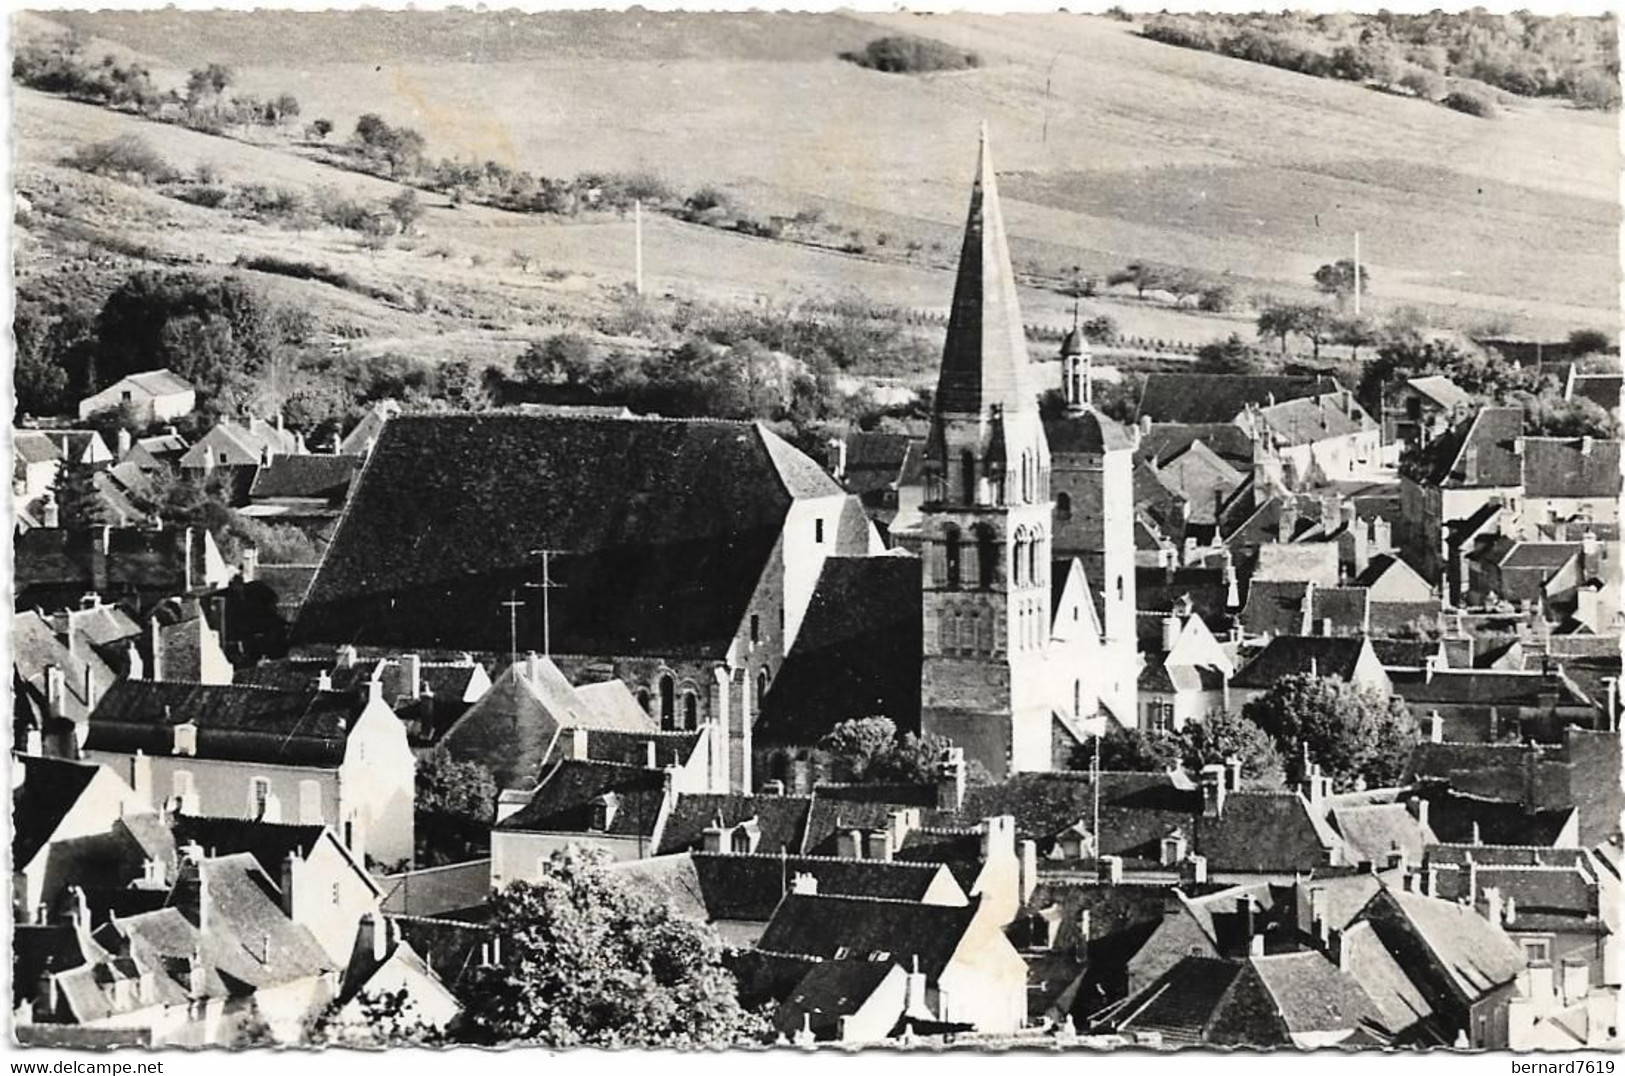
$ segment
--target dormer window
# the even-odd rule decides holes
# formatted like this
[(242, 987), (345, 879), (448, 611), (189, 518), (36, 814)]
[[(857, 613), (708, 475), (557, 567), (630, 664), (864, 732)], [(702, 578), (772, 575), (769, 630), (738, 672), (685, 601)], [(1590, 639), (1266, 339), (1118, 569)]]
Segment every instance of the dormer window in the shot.
[(172, 730), (173, 738), (173, 754), (177, 755), (196, 756), (197, 728), (193, 722), (186, 722), (174, 726)]
[(619, 805), (619, 797), (612, 792), (600, 796), (592, 805), (590, 828), (597, 832), (607, 832), (613, 824)]

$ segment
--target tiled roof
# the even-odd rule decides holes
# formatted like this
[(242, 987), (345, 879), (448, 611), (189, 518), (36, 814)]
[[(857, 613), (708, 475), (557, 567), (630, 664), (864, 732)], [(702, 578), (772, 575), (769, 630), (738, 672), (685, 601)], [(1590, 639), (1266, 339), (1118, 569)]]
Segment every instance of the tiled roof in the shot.
[(1261, 407), (1256, 414), (1258, 422), (1285, 446), (1306, 445), (1331, 438), (1346, 436), (1372, 428), (1368, 417), (1350, 393), (1333, 391)]
[(326, 830), (323, 825), (298, 825), (234, 818), (176, 815), (172, 829), (174, 842), (179, 846), (195, 843), (211, 856), (249, 853), (271, 879), (280, 880), (283, 863), (291, 853), (302, 860), (308, 857)]
[[(655, 731), (656, 723), (649, 713), (640, 705), (628, 686), (621, 679), (576, 685), (575, 691), (580, 707), (585, 710), (593, 728), (606, 731), (615, 730), (623, 732)], [(472, 673), (470, 668), (462, 674), (465, 688), (468, 676)]]
[(1332, 823), (1343, 840), (1348, 861), (1382, 864), (1392, 852), (1403, 852), (1411, 865), (1420, 862), (1425, 848), (1432, 836), (1407, 809), (1404, 804), (1374, 804), (1366, 806), (1333, 807), (1330, 813)]
[[(717, 421), (579, 419), (504, 415), (413, 416), (390, 419), (360, 478), (295, 627), (299, 640), (503, 651), (511, 645), (501, 603), (537, 579), (540, 548), (554, 549), (551, 617), (554, 653), (713, 657), (733, 640), (776, 545), (790, 505), (797, 496), (842, 494), (830, 476), (761, 426)], [(543, 649), (538, 603), (532, 594), (518, 618), (520, 649)]]
[(1470, 405), (1473, 398), (1445, 375), (1429, 375), (1407, 379), (1407, 385), (1446, 409)]
[[(902, 729), (917, 728), (920, 703), (921, 624), (921, 561), (915, 557), (881, 556), (873, 557), (831, 557), (825, 560), (799, 633), (783, 666), (773, 676), (754, 734), (759, 743), (814, 743), (843, 719), (887, 715)], [(830, 676), (830, 669), (841, 669), (840, 676)]]
[(1475, 1000), (1513, 979), (1526, 966), (1523, 952), (1497, 927), (1490, 924), (1473, 908), (1400, 890), (1387, 889), (1383, 896), (1395, 903), (1462, 993)]
[(612, 762), (646, 767), (652, 745), (655, 769), (670, 765), (686, 765), (692, 757), (701, 737), (701, 732), (639, 731), (592, 729), (587, 731), (587, 758), (593, 761)]
[(1589, 400), (1608, 411), (1617, 411), (1621, 406), (1621, 395), (1625, 385), (1625, 378), (1617, 374), (1596, 374), (1592, 375), (1576, 375), (1572, 382), (1572, 398)]
[(141, 750), (158, 756), (173, 754), (175, 725), (195, 723), (197, 757), (331, 768), (343, 762), (349, 729), (360, 712), (360, 704), (344, 695), (329, 692), (287, 691), (246, 686), (122, 680), (110, 687), (92, 713), (85, 749), (126, 755)]
[(1207, 858), (1210, 870), (1261, 873), (1305, 871), (1331, 863), (1332, 854), (1342, 843), (1322, 818), (1310, 810), (1305, 800), (1295, 792), (1240, 791), (1227, 794), (1219, 818), (1194, 817), (1188, 832), (1193, 834), (1193, 849)]
[(13, 865), (18, 870), (30, 863), (78, 801), (101, 767), (95, 765), (42, 757), (16, 756), (13, 763), (12, 816), (13, 831)]
[(1524, 440), (1523, 479), (1526, 496), (1548, 498), (1618, 498), (1621, 494), (1621, 444), (1620, 440), (1531, 437)]
[(1241, 617), (1244, 629), (1250, 635), (1299, 635), (1306, 629), (1309, 598), (1309, 583), (1277, 579), (1255, 579), (1249, 585), (1247, 598)]
[(827, 960), (852, 958), (894, 961), (911, 967), (917, 957), (920, 970), (933, 980), (940, 976), (961, 944), (976, 914), (977, 903), (957, 907), (858, 897), (788, 895), (781, 901), (758, 942), (758, 949), (772, 953), (818, 957)]
[[(584, 834), (600, 831), (609, 836), (653, 838), (658, 824), (664, 797), (665, 775), (660, 771), (619, 764), (565, 759), (551, 765), (526, 806), (495, 825), (501, 831)], [(613, 797), (615, 808), (605, 827), (596, 831), (593, 826), (595, 804), (605, 797)]]
[(857, 1013), (889, 975), (906, 973), (894, 962), (857, 959), (823, 961), (814, 965), (775, 1010), (774, 1023), (783, 1034), (793, 1034), (807, 1029), (819, 1040), (836, 1038), (842, 1018)]
[(1388, 670), (1391, 678), (1395, 667), (1420, 668), (1424, 666), (1427, 658), (1438, 655), (1441, 649), (1438, 641), (1388, 638), (1372, 638), (1371, 643), (1380, 663)]
[(658, 855), (700, 850), (705, 829), (720, 820), (723, 825), (731, 827), (755, 819), (761, 835), (756, 849), (763, 852), (796, 851), (801, 850), (812, 801), (810, 796), (751, 796), (736, 794), (679, 794), (661, 833)]
[(1153, 372), (1147, 375), (1138, 410), (1138, 418), (1150, 417), (1155, 423), (1210, 424), (1233, 422), (1250, 405), (1265, 406), (1339, 390), (1335, 379), (1320, 377), (1264, 376)]
[(768, 922), (798, 876), (807, 875), (816, 881), (818, 895), (920, 902), (943, 873), (942, 865), (819, 857), (694, 852), (680, 857), (657, 857), (649, 865), (683, 857), (690, 861), (707, 921), (726, 920)]
[(1347, 1030), (1380, 1023), (1381, 1015), (1355, 979), (1316, 950), (1255, 957), (1250, 962), (1275, 1004), (1277, 1013), (1292, 1034)]
[(1542, 695), (1551, 693), (1560, 706), (1586, 706), (1588, 702), (1565, 676), (1531, 672), (1491, 669), (1442, 669), (1429, 674), (1425, 669), (1390, 671), (1393, 692), (1413, 705), (1444, 704), (1457, 705), (1470, 704), (1535, 707), (1540, 704)]
[(1432, 626), (1437, 623), (1442, 606), (1436, 598), (1430, 601), (1396, 602), (1371, 601), (1369, 607), (1369, 629), (1373, 636), (1373, 647), (1380, 640), (1374, 636), (1398, 634), (1407, 630), (1419, 622)]
[(1313, 672), (1322, 677), (1337, 677), (1351, 681), (1366, 643), (1363, 638), (1282, 635), (1274, 638), (1238, 672), (1232, 682), (1237, 687), (1266, 690), (1283, 677)]
[(1168, 422), (1157, 422), (1141, 436), (1138, 454), (1140, 459), (1152, 461), (1160, 468), (1186, 452), (1193, 444), (1200, 442), (1221, 459), (1242, 471), (1250, 471), (1253, 455), (1253, 442), (1244, 431), (1229, 421), (1209, 424), (1188, 424)]
[(1442, 842), (1467, 843), (1476, 839), (1489, 844), (1522, 845), (1552, 845), (1570, 823), (1576, 811), (1572, 808), (1532, 809), (1519, 803), (1451, 792), (1439, 789), (1427, 789), (1423, 794), (1428, 801), (1430, 827)]
[(1499, 555), (1495, 558), (1502, 569), (1534, 569), (1553, 570), (1561, 568), (1581, 553), (1582, 548), (1579, 542), (1525, 542), (1511, 541), (1496, 550)]
[[(131, 527), (113, 527), (105, 532), (98, 527), (79, 530), (40, 528), (15, 536), (14, 550), (16, 602), (19, 607), (55, 608), (75, 604), (83, 594), (95, 589), (111, 602), (131, 597), (147, 602), (190, 590), (186, 570), (185, 529), (169, 528), (159, 530)], [(97, 550), (104, 532), (110, 545), (105, 560), (106, 586), (95, 587)], [(205, 531), (192, 531), (194, 572), (201, 571)]]
[[(1124, 1010), (1128, 1015), (1115, 1026), (1121, 1030), (1159, 1032), (1166, 1046), (1191, 1046), (1206, 1042), (1208, 1030), (1236, 981), (1251, 974), (1249, 964), (1185, 955), (1139, 995), (1140, 1003), (1131, 1000)], [(1280, 1045), (1284, 1038), (1271, 1011), (1250, 1012), (1252, 1027), (1232, 1029), (1238, 1039), (1244, 1038), (1253, 1046)]]
[(41, 432), (28, 430), (13, 430), (14, 454), (25, 463), (39, 463), (62, 459), (62, 453), (57, 442)]
[(248, 496), (254, 500), (282, 498), (319, 499), (335, 502), (342, 501), (362, 463), (360, 457), (341, 455), (287, 455), (275, 457), (269, 465), (262, 465), (256, 471)]
[(529, 787), (539, 774), (562, 727), (594, 728), (596, 713), (581, 702), (574, 689), (549, 659), (538, 657), (533, 677), (524, 659), (501, 674), (491, 688), (444, 732), (436, 749), (458, 759), (478, 761), (492, 772), (501, 787)]
[(1065, 413), (1044, 421), (1045, 436), (1053, 456), (1071, 453), (1097, 455), (1108, 452), (1129, 450), (1134, 447), (1134, 440), (1129, 431), (1109, 417), (1091, 408), (1081, 414)]
[(130, 374), (125, 379), (137, 385), (146, 391), (155, 395), (178, 394), (193, 391), (193, 385), (184, 378), (166, 368)]

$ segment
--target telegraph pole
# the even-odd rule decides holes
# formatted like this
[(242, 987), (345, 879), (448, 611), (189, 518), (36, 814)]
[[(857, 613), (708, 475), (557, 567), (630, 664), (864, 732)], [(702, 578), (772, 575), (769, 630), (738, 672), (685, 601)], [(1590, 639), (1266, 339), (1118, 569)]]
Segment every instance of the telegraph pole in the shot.
[(634, 200), (635, 249), (635, 293), (640, 296), (644, 293), (643, 268), (643, 235), (641, 205), (641, 200)]
[(1358, 230), (1354, 232), (1354, 313), (1356, 318), (1360, 317), (1362, 298), (1361, 293), (1362, 289), (1361, 284), (1362, 280), (1361, 265), (1360, 234)]
[(551, 657), (551, 624), (550, 591), (564, 585), (551, 580), (550, 565), (552, 556), (564, 551), (544, 548), (531, 551), (533, 555), (541, 556), (541, 582), (525, 584), (528, 588), (541, 590), (543, 607), (543, 656)]
[(516, 591), (511, 590), (509, 600), (499, 604), (508, 609), (510, 624), (510, 668), (517, 668), (517, 613), (518, 609), (525, 606), (525, 602), (517, 600)]

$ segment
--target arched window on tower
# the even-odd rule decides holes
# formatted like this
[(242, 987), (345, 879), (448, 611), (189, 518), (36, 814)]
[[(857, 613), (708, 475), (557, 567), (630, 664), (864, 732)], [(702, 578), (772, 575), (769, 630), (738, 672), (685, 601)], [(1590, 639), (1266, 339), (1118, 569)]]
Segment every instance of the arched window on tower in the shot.
[(765, 667), (758, 672), (757, 679), (757, 690), (756, 703), (759, 712), (767, 693), (770, 681), (768, 669)]
[(939, 650), (945, 654), (953, 651), (957, 646), (957, 626), (955, 620), (955, 614), (951, 612), (944, 612), (939, 623), (939, 636), (938, 640)]
[(970, 505), (977, 503), (977, 489), (976, 462), (974, 454), (970, 450), (966, 450), (961, 453), (960, 467), (961, 471), (962, 499), (961, 504)]
[(962, 583), (962, 566), (961, 533), (957, 526), (949, 525), (944, 530), (945, 582), (948, 588), (959, 588)]
[(658, 686), (660, 705), (659, 716), (663, 727), (671, 729), (675, 714), (675, 680), (670, 674), (664, 674), (659, 677)]
[(975, 531), (979, 565), (979, 584), (982, 589), (991, 589), (995, 584), (998, 562), (998, 541), (992, 528), (984, 524), (976, 527)]
[(1070, 520), (1072, 513), (1072, 503), (1069, 494), (1063, 491), (1055, 496), (1055, 515), (1057, 519)]
[(993, 645), (994, 623), (996, 615), (991, 609), (985, 617), (979, 618), (977, 625), (977, 649), (979, 653), (992, 654), (994, 649)]
[(1026, 549), (1027, 561), (1026, 575), (1029, 585), (1039, 586), (1045, 581), (1041, 570), (1043, 559), (1040, 555), (1042, 545), (1041, 534), (1035, 534), (1029, 537)]
[(1074, 718), (1081, 718), (1081, 681), (1075, 679), (1073, 686), (1073, 700), (1072, 709)]
[(963, 653), (974, 653), (977, 649), (977, 641), (980, 630), (980, 614), (974, 611), (969, 613), (962, 625), (962, 632), (960, 640), (960, 648)]
[(1013, 538), (1012, 584), (1018, 587), (1023, 585), (1026, 581), (1023, 576), (1026, 559), (1025, 552), (1028, 542), (1028, 537), (1025, 528), (1018, 528)]
[(1125, 596), (1125, 585), (1123, 576), (1120, 573), (1116, 578), (1116, 583), (1115, 587), (1117, 600), (1122, 601)]
[(683, 728), (690, 731), (698, 729), (697, 696), (693, 691), (684, 692), (683, 701)]
[(1024, 503), (1031, 503), (1033, 498), (1032, 479), (1032, 467), (1030, 454), (1024, 451), (1021, 456), (1020, 473), (1020, 482), (1021, 498)]

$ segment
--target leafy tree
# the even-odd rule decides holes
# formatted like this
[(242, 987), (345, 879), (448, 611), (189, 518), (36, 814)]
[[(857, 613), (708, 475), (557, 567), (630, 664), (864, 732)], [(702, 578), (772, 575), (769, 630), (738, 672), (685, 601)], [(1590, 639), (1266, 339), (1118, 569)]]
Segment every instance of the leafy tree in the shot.
[(318, 140), (325, 140), (331, 134), (335, 127), (334, 123), (328, 118), (318, 118), (310, 124), (309, 129)]
[(13, 376), (17, 406), (20, 412), (37, 415), (53, 414), (66, 409), (70, 402), (68, 369), (63, 360), (62, 349), (55, 333), (55, 324), (35, 305), (18, 302), (14, 313), (13, 330), (15, 348)]
[(188, 105), (195, 107), (206, 101), (213, 100), (217, 109), (219, 100), (226, 90), (236, 79), (231, 67), (216, 63), (210, 63), (204, 67), (191, 71), (188, 79), (185, 98)]
[(879, 716), (846, 720), (838, 724), (822, 738), (818, 746), (829, 755), (842, 779), (862, 783), (869, 777), (870, 772), (893, 748), (897, 739), (897, 730), (894, 722), (887, 718)]
[(1233, 758), (1241, 761), (1243, 778), (1259, 786), (1275, 788), (1284, 786), (1284, 769), (1281, 758), (1272, 740), (1257, 724), (1239, 714), (1216, 709), (1200, 721), (1189, 721), (1178, 735), (1183, 764), (1189, 772), (1197, 773), (1206, 765), (1226, 762)]
[(1332, 337), (1335, 331), (1336, 321), (1335, 316), (1331, 310), (1315, 304), (1307, 304), (1299, 308), (1297, 320), (1297, 332), (1311, 342), (1313, 358), (1318, 362), (1322, 344)]
[(607, 853), (571, 850), (555, 854), (546, 873), (536, 883), (516, 883), (498, 893), (491, 902), (497, 936), (502, 939), (500, 965), (472, 969), (464, 996), (466, 1032), (471, 1041), (487, 1044), (521, 1042), (551, 1048), (582, 1046), (643, 1048), (722, 1047), (765, 1041), (771, 1029), (764, 1019), (740, 1006), (735, 979), (722, 965), (723, 948), (714, 928), (675, 917), (666, 903), (629, 885), (607, 869)]
[(1133, 262), (1120, 271), (1109, 274), (1106, 279), (1108, 286), (1114, 286), (1128, 283), (1134, 287), (1138, 296), (1143, 299), (1145, 291), (1161, 287), (1169, 276), (1163, 271), (1145, 263)]
[(565, 332), (550, 337), (544, 342), (532, 344), (516, 361), (515, 368), (517, 375), (526, 382), (551, 384), (560, 383), (582, 387), (591, 383), (597, 362), (597, 353), (590, 340), (578, 334)]
[[(362, 992), (346, 1003), (335, 1000), (322, 1009), (310, 1023), (300, 1045), (315, 1047), (332, 1045), (345, 1048), (376, 1049), (400, 1046), (439, 1046), (448, 1043), (444, 1032), (424, 1020), (407, 988), (379, 993)], [(340, 1019), (342, 1011), (353, 1003), (358, 1010), (355, 1017)]]
[(1180, 766), (1183, 749), (1175, 737), (1165, 733), (1149, 733), (1136, 729), (1113, 728), (1093, 741), (1074, 748), (1068, 764), (1074, 770), (1086, 770), (1093, 767), (1098, 749), (1099, 768), (1104, 771), (1137, 772), (1165, 772)]
[(454, 759), (443, 751), (434, 751), (420, 760), (416, 775), (417, 854), (420, 866), (466, 861), (485, 853), (489, 846), (489, 832), (494, 816), (498, 790), (495, 778), (487, 768), (477, 762)]
[(425, 211), (415, 189), (407, 188), (387, 201), (386, 206), (393, 217), (399, 222), (402, 232), (408, 232), (411, 228), (423, 215)]
[(1360, 348), (1374, 345), (1381, 340), (1381, 334), (1374, 320), (1363, 314), (1359, 316), (1352, 315), (1334, 320), (1331, 329), (1331, 340), (1351, 348), (1351, 360), (1357, 363)]
[(1593, 329), (1578, 329), (1570, 333), (1568, 339), (1569, 348), (1575, 357), (1605, 352), (1615, 347), (1616, 340), (1604, 331)]
[[(1355, 293), (1356, 266), (1352, 259), (1342, 259), (1336, 262), (1323, 265), (1316, 270), (1313, 277), (1317, 289), (1326, 294), (1334, 296), (1340, 304), (1347, 302)], [(1370, 268), (1362, 263), (1359, 267), (1359, 289), (1362, 299), (1370, 292)]]
[(77, 460), (62, 462), (52, 488), (63, 528), (81, 528), (101, 525), (113, 522), (112, 515), (96, 487), (94, 470), (87, 464)]
[(1366, 685), (1356, 685), (1340, 679), (1298, 674), (1283, 678), (1244, 707), (1242, 716), (1258, 725), (1272, 738), (1281, 757), (1297, 761), (1304, 753), (1344, 790), (1361, 778), (1374, 787), (1395, 784), (1401, 777), (1418, 738), (1417, 726), (1403, 700)]
[(1619, 425), (1610, 413), (1591, 400), (1581, 397), (1565, 399), (1553, 392), (1540, 394), (1520, 393), (1513, 398), (1523, 407), (1525, 413), (1524, 432), (1536, 436), (1614, 438), (1619, 436)]
[(301, 105), (297, 98), (291, 94), (285, 92), (276, 96), (267, 106), (267, 112), (273, 123), (280, 125), (292, 120), (297, 119), (301, 111)]
[(1087, 340), (1096, 343), (1109, 343), (1117, 339), (1120, 331), (1117, 322), (1108, 315), (1099, 315), (1083, 321), (1081, 328), (1083, 334)]
[(1228, 312), (1236, 306), (1238, 299), (1234, 286), (1227, 283), (1215, 283), (1203, 286), (1198, 299), (1198, 309), (1210, 312)]
[(1196, 370), (1209, 373), (1240, 374), (1256, 372), (1263, 366), (1258, 353), (1237, 334), (1233, 334), (1224, 340), (1205, 344), (1197, 351)]
[(1288, 338), (1298, 329), (1298, 313), (1301, 307), (1295, 304), (1279, 303), (1271, 302), (1259, 311), (1257, 322), (1257, 329), (1259, 337), (1273, 337), (1278, 339), (1281, 353), (1284, 357), (1287, 352)]

